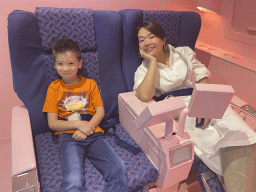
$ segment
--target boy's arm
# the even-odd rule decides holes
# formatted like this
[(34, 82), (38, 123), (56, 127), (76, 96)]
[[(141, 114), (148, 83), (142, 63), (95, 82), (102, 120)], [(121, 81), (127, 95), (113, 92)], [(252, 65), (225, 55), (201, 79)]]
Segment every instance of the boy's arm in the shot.
[(58, 115), (59, 114), (55, 113), (48, 112), (47, 115), (48, 121), (48, 125), (51, 130), (60, 132), (63, 131), (74, 129), (76, 130), (77, 128), (78, 121), (70, 121), (58, 120)]
[[(82, 140), (86, 139), (89, 135), (93, 134), (93, 133), (95, 129), (99, 124), (103, 118), (105, 114), (105, 112), (103, 106), (102, 106), (95, 108), (96, 112), (92, 119), (88, 122), (89, 121), (81, 121), (82, 124), (83, 122), (83, 127), (82, 127), (75, 132), (72, 137), (73, 138), (77, 140)], [(84, 130), (86, 131), (86, 133), (81, 131)]]
[(104, 117), (105, 115), (105, 111), (103, 106), (100, 106), (95, 108), (96, 112), (93, 116), (91, 120), (89, 122), (92, 126), (94, 130), (98, 125), (99, 125), (101, 121)]
[(89, 135), (93, 134), (93, 133), (95, 129), (99, 124), (103, 118), (105, 114), (104, 107), (102, 106), (100, 106), (95, 108), (96, 112), (93, 116), (91, 120), (89, 121), (81, 121), (81, 123), (82, 124), (78, 125), (77, 129), (83, 133), (87, 135)]
[(79, 140), (83, 140), (87, 138), (87, 135), (86, 135), (80, 131), (78, 130), (76, 130), (74, 134), (72, 136), (73, 139)]

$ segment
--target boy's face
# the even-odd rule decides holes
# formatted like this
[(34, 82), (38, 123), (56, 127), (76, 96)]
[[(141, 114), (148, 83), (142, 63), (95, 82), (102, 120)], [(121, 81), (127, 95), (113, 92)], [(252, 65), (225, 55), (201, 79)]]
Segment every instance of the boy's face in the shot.
[(82, 65), (82, 60), (78, 61), (78, 60), (75, 53), (71, 51), (69, 51), (62, 53), (58, 53), (56, 56), (56, 60), (54, 64), (55, 68), (57, 71), (57, 72), (62, 78), (65, 84), (70, 84), (77, 83), (77, 79), (78, 79), (77, 75), (78, 69), (81, 69)]

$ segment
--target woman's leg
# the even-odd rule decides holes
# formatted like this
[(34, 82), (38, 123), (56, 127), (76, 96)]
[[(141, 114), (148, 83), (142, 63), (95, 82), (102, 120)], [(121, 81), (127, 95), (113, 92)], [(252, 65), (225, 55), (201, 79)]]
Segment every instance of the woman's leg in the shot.
[(60, 152), (62, 167), (62, 174), (63, 180), (62, 178), (61, 192), (78, 192), (85, 191), (84, 186), (85, 186), (84, 171), (83, 161), (85, 153), (85, 150), (84, 150), (82, 145), (78, 142), (72, 138), (72, 134), (61, 134), (58, 139), (59, 144), (60, 148)]
[(224, 180), (226, 189), (227, 192), (255, 192), (256, 190), (256, 144), (252, 144), (254, 145), (244, 146), (240, 146), (228, 147), (221, 149), (221, 154), (222, 168), (224, 176)]
[(127, 179), (126, 174), (125, 165), (122, 159), (118, 156), (114, 150), (107, 142), (104, 137), (102, 133), (95, 133), (91, 136), (94, 136), (93, 141), (87, 150), (86, 155), (93, 165), (102, 173), (106, 183), (104, 191), (109, 192), (126, 192), (128, 191), (127, 184)]

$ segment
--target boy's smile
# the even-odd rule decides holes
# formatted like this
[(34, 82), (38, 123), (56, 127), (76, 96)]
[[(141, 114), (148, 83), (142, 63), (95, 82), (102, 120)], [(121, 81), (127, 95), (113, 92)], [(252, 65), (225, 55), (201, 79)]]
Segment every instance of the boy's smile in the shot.
[(62, 53), (58, 53), (56, 56), (56, 62), (54, 63), (55, 69), (56, 69), (58, 74), (62, 77), (63, 81), (66, 85), (71, 85), (76, 84), (80, 82), (80, 80), (77, 75), (78, 69), (81, 69), (82, 65), (82, 60), (78, 61), (78, 60), (75, 53), (71, 51), (69, 51)]

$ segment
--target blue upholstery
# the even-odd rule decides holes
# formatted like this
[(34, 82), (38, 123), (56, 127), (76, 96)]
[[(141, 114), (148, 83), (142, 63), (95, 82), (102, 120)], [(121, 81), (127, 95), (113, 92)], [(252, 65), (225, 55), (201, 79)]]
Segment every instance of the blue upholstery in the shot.
[[(130, 9), (126, 9), (124, 10), (120, 10), (119, 12), (121, 16), (123, 24), (123, 46), (122, 67), (122, 71), (127, 88), (129, 91), (133, 91), (134, 79), (134, 74), (137, 68), (141, 63), (142, 61), (138, 54), (137, 34), (135, 34), (137, 26), (143, 22), (148, 21), (154, 21), (160, 24), (165, 30), (167, 34), (167, 43), (172, 45), (176, 47), (183, 46), (188, 46), (194, 50), (195, 44), (200, 30), (201, 24), (201, 20), (200, 15), (194, 12), (184, 12), (162, 11), (158, 11)], [(209, 169), (201, 160), (195, 153), (194, 160), (192, 167), (196, 170), (196, 176), (203, 191), (206, 191), (202, 182), (201, 178), (201, 174), (209, 170)], [(207, 182), (210, 188), (211, 192), (220, 192), (224, 191), (217, 177), (215, 177)]]
[[(53, 41), (63, 38), (71, 38), (78, 42), (82, 48), (82, 52), (83, 66), (79, 73), (84, 76), (95, 80), (100, 88), (106, 114), (105, 119), (108, 119), (118, 114), (117, 97), (119, 93), (131, 91), (134, 83), (134, 72), (141, 63), (141, 59), (138, 54), (137, 39), (135, 30), (139, 24), (146, 20), (154, 20), (164, 26), (168, 34), (173, 34), (168, 37), (167, 42), (177, 46), (188, 46), (194, 49), (195, 44), (200, 28), (200, 17), (197, 13), (187, 12), (155, 11), (131, 10), (122, 10), (118, 13), (113, 11), (95, 11), (88, 9), (69, 9), (47, 8), (36, 8), (36, 14), (25, 11), (13, 11), (8, 18), (8, 36), (14, 89), (18, 96), (28, 109), (31, 122), (33, 137), (34, 139), (42, 191), (58, 191), (62, 178), (57, 142), (48, 126), (46, 115), (42, 113), (45, 98), (48, 84), (59, 77), (54, 68), (51, 53), (51, 45)], [(143, 152), (134, 155), (126, 151), (115, 144), (112, 130), (105, 137), (110, 144), (122, 158), (126, 164), (129, 191), (146, 191), (141, 189), (143, 186), (156, 181), (158, 175), (157, 171)], [(103, 191), (104, 185), (103, 177), (87, 159), (85, 162), (85, 172), (87, 191)], [(120, 124), (116, 124), (117, 132), (120, 138), (135, 146), (139, 147)], [(205, 170), (205, 166), (199, 158), (195, 159), (193, 166), (197, 169), (197, 176), (200, 183), (200, 173)], [(216, 190), (215, 191), (219, 189), (214, 181), (209, 181)], [(173, 24), (168, 26), (169, 23)]]
[(54, 41), (65, 38), (71, 38), (77, 42), (81, 45), (83, 63), (82, 68), (79, 72), (82, 76), (90, 78), (95, 80), (100, 88), (99, 70), (98, 63), (98, 54), (96, 51), (96, 37), (94, 28), (94, 22), (93, 11), (89, 9), (70, 9), (50, 8), (46, 8), (42, 7), (40, 8), (36, 8), (35, 13), (37, 20), (38, 18), (39, 33), (41, 37), (42, 41), (42, 47), (45, 54), (45, 66), (47, 82), (48, 85), (53, 81), (60, 77), (54, 68), (52, 56), (51, 54), (52, 44)]
[[(53, 70), (53, 65), (48, 46), (56, 39), (54, 38), (47, 38), (39, 36), (46, 32), (39, 32), (39, 27), (44, 24), (38, 24), (38, 20), (35, 14), (27, 11), (13, 11), (8, 18), (8, 31), (10, 55), (12, 67), (14, 89), (18, 96), (28, 109), (30, 116), (33, 136), (50, 131), (48, 127), (46, 116), (42, 112), (47, 89), (50, 82), (58, 77), (57, 73)], [(93, 78), (97, 83), (100, 83), (100, 88), (106, 114), (105, 118), (107, 119), (112, 116), (118, 114), (118, 103), (117, 99), (118, 93), (125, 92), (126, 90), (121, 71), (121, 53), (122, 31), (122, 25), (120, 17), (118, 13), (113, 11), (93, 11), (95, 34), (97, 49), (89, 51), (90, 48), (84, 48), (83, 55), (84, 63), (91, 59), (95, 67), (90, 67), (90, 71), (82, 69), (83, 75)], [(45, 48), (43, 49), (42, 42), (45, 42)], [(74, 34), (69, 34), (71, 39)], [(57, 38), (64, 38), (62, 35)], [(71, 9), (62, 9), (68, 11)], [(97, 63), (99, 63), (97, 68)]]
[[(127, 92), (121, 71), (122, 22), (119, 13), (112, 11), (94, 11), (87, 9), (69, 9), (47, 8), (36, 8), (36, 14), (24, 11), (13, 11), (8, 18), (8, 32), (10, 53), (13, 75), (13, 82), (15, 91), (27, 108), (29, 112), (35, 145), (38, 167), (41, 185), (41, 191), (58, 191), (61, 183), (62, 176), (57, 141), (48, 127), (46, 115), (42, 112), (48, 84), (59, 77), (54, 68), (51, 52), (51, 45), (55, 40), (65, 38), (71, 38), (77, 41), (82, 48), (83, 68), (78, 72), (83, 76), (94, 79), (98, 83), (103, 101), (106, 114), (104, 119), (108, 119), (118, 114), (118, 93)], [(115, 144), (113, 135), (110, 130), (110, 134), (105, 137), (110, 144), (122, 158), (126, 165), (128, 181), (129, 191), (136, 191), (148, 184), (156, 181), (158, 175), (157, 171), (142, 151), (135, 156), (121, 148)], [(102, 191), (104, 187), (104, 181), (102, 176), (89, 161), (85, 161), (85, 172), (87, 191)], [(128, 142), (136, 146), (137, 145), (120, 124), (116, 125), (119, 137)]]
[(96, 45), (94, 25), (93, 11), (89, 9), (75, 9), (53, 8), (47, 8), (41, 7), (35, 9), (35, 14), (38, 20), (39, 31), (42, 41), (42, 47), (45, 52), (51, 52), (52, 46), (52, 42), (60, 39), (67, 38), (71, 38), (77, 42), (81, 47), (82, 51), (96, 51)]
[(176, 47), (179, 46), (188, 46), (194, 50), (195, 44), (200, 30), (201, 24), (201, 20), (200, 15), (194, 12), (185, 12), (163, 11), (153, 11), (133, 9), (125, 9), (119, 11), (122, 19), (123, 25), (123, 40), (122, 71), (125, 83), (128, 91), (132, 91), (134, 83), (134, 74), (136, 70), (141, 63), (141, 59), (138, 53), (137, 34), (135, 34), (137, 26), (145, 21), (150, 20), (154, 21), (160, 24), (166, 30), (167, 34), (167, 43), (172, 45)]
[[(206, 190), (202, 181), (201, 177), (201, 173), (204, 173), (208, 171), (209, 169), (197, 155), (195, 153), (194, 158), (194, 160), (192, 166), (196, 171), (196, 177), (198, 181), (203, 192), (206, 192)], [(207, 181), (208, 186), (211, 192), (225, 192), (225, 191), (222, 186), (216, 175), (216, 176), (211, 179)]]
[[(58, 153), (58, 148), (57, 141), (51, 133), (46, 133), (36, 136), (36, 147), (38, 150), (38, 160), (39, 168), (41, 175), (41, 185), (44, 191), (58, 191), (60, 187), (61, 179), (62, 181), (61, 172), (61, 164), (60, 157)], [(122, 158), (126, 166), (127, 177), (128, 181), (128, 187), (129, 191), (136, 191), (148, 184), (156, 181), (158, 174), (156, 169), (152, 168), (152, 165), (144, 153), (142, 153), (135, 155), (126, 151), (122, 148), (117, 145), (114, 141), (112, 128), (106, 137), (108, 142)], [(88, 192), (92, 192), (97, 191), (102, 192), (104, 188), (104, 182), (102, 174), (92, 165), (90, 161), (85, 160), (85, 169), (86, 187)], [(139, 147), (135, 142), (123, 128), (120, 123), (117, 126), (117, 134), (124, 140), (133, 145)]]
[(8, 31), (9, 49), (12, 69), (13, 77), (13, 83), (14, 89), (20, 99), (28, 109), (30, 117), (32, 129), (33, 136), (36, 136), (38, 134), (51, 131), (48, 127), (46, 116), (43, 115), (42, 110), (43, 107), (47, 89), (47, 85), (45, 67), (44, 63), (45, 61), (45, 55), (42, 48), (41, 38), (39, 34), (38, 23), (37, 19), (34, 14), (29, 12), (23, 11), (14, 11), (9, 14), (8, 21)]
[(166, 11), (160, 11), (144, 10), (143, 13), (143, 22), (148, 21), (153, 21), (161, 25), (166, 32), (168, 32), (168, 36), (166, 37), (166, 41), (168, 44), (172, 44), (174, 46), (178, 45), (179, 41), (180, 28), (181, 20), (181, 14), (180, 12)]

